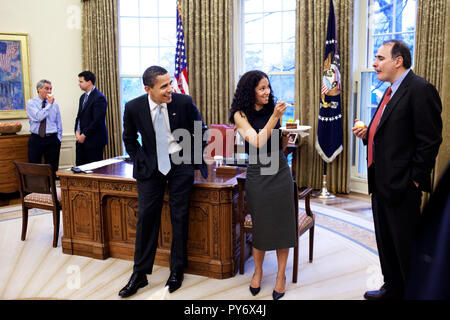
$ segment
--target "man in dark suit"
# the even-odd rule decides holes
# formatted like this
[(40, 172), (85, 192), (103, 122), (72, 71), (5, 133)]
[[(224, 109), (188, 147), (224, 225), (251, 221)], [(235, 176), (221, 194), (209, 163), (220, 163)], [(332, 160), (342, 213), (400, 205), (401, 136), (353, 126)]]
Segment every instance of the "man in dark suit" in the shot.
[(373, 65), (379, 80), (392, 83), (386, 91), (369, 126), (364, 128), (351, 128), (355, 135), (368, 145), (368, 177), (369, 191), (372, 195), (372, 206), (377, 244), (381, 267), (384, 278), (384, 285), (378, 290), (365, 292), (364, 298), (368, 300), (402, 299), (404, 297), (410, 265), (412, 249), (420, 216), (421, 191), (431, 192), (431, 174), (442, 139), (441, 101), (438, 93), (434, 86), (411, 71), (411, 55), (407, 46), (402, 41), (392, 40), (383, 44), (379, 49)]
[(93, 162), (103, 160), (103, 150), (108, 141), (105, 121), (107, 105), (107, 101), (105, 97), (95, 86), (96, 77), (91, 71), (83, 71), (78, 75), (79, 79), (79, 86), (85, 93), (80, 96), (78, 113), (75, 122), (76, 148), (76, 164), (77, 166)]
[[(167, 185), (168, 189), (171, 221), (172, 227), (172, 241), (170, 259), (170, 274), (167, 284), (171, 293), (182, 285), (184, 269), (187, 263), (188, 218), (190, 197), (194, 180), (194, 168), (200, 169), (203, 176), (207, 178), (207, 169), (202, 156), (204, 146), (203, 133), (206, 129), (199, 112), (190, 96), (173, 93), (170, 76), (164, 68), (157, 66), (151, 66), (143, 73), (143, 82), (147, 93), (128, 102), (125, 106), (123, 122), (124, 126), (123, 138), (126, 150), (134, 163), (133, 176), (137, 181), (139, 213), (137, 225), (133, 273), (128, 283), (118, 294), (122, 297), (132, 296), (139, 288), (148, 285), (146, 273), (151, 275), (157, 247), (164, 193)], [(138, 141), (138, 131), (142, 139), (142, 146)], [(178, 133), (185, 133), (182, 140), (178, 137)]]

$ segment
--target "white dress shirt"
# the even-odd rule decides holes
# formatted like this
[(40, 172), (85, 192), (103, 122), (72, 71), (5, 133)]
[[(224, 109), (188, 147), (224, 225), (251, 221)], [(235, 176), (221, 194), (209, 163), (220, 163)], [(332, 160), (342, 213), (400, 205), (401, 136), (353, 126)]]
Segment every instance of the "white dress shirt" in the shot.
[[(181, 147), (177, 142), (171, 132), (170, 124), (168, 116), (168, 110), (166, 102), (161, 104), (161, 111), (165, 120), (167, 130), (168, 142), (168, 148), (169, 154), (172, 154), (178, 152), (183, 149)], [(148, 99), (150, 107), (151, 116), (153, 124), (154, 124), (158, 104), (155, 103), (150, 97), (150, 95), (148, 95)]]
[[(395, 82), (391, 84), (391, 90), (392, 90), (390, 99), (392, 99), (392, 98), (405, 78), (411, 69), (407, 69)], [(382, 114), (383, 114), (386, 108), (383, 108), (382, 110)]]
[(39, 97), (35, 97), (27, 101), (26, 108), (26, 112), (29, 120), (30, 126), (30, 132), (34, 134), (39, 134), (39, 127), (42, 120), (46, 119), (46, 134), (57, 133), (58, 140), (62, 141), (62, 132), (63, 134), (61, 116), (59, 107), (57, 103), (50, 104), (47, 99), (45, 108), (42, 108), (42, 104), (43, 100)]

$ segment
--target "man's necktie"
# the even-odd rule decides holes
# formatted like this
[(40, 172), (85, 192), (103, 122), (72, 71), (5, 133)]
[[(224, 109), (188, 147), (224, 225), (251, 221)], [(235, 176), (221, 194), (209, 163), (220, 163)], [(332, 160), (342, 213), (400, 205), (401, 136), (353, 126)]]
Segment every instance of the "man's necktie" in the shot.
[(82, 110), (84, 110), (86, 104), (89, 96), (86, 92), (84, 98), (82, 105)]
[[(40, 123), (40, 124), (39, 128), (38, 133), (40, 137), (44, 138), (46, 134), (46, 118), (44, 118)], [(45, 108), (46, 102), (45, 98), (42, 103), (42, 108)]]
[(157, 148), (157, 153), (158, 169), (163, 175), (167, 175), (171, 168), (168, 149), (168, 142), (167, 129), (164, 117), (160, 105), (158, 105), (155, 117), (154, 125), (155, 129)]
[(392, 91), (391, 87), (389, 87), (386, 92), (382, 102), (375, 115), (369, 130), (368, 135), (368, 167), (370, 167), (373, 162), (373, 142), (374, 136), (382, 116), (385, 107), (389, 101)]

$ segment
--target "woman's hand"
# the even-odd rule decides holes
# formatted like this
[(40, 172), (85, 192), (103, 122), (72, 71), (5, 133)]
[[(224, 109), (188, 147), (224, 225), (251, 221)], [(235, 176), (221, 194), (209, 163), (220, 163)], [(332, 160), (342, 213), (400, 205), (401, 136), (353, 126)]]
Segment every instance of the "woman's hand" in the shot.
[(274, 108), (273, 115), (278, 118), (278, 119), (282, 117), (285, 112), (287, 108), (287, 106), (285, 102), (280, 100)]

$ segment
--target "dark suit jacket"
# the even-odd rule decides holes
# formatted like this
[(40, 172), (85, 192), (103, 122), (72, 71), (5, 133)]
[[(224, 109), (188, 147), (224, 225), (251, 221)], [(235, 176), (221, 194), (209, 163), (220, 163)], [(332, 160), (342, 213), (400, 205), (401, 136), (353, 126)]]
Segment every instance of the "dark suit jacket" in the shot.
[[(430, 174), (435, 164), (435, 160), (442, 140), (442, 121), (441, 117), (442, 105), (439, 95), (435, 87), (424, 79), (416, 75), (410, 70), (386, 106), (374, 137), (373, 155), (375, 170), (369, 170), (368, 176), (369, 188), (369, 193), (376, 192), (386, 200), (393, 200), (402, 196), (413, 184), (413, 180), (419, 183), (419, 190), (431, 192), (431, 181)], [(363, 141), (367, 144), (367, 140)]]
[(412, 255), (411, 272), (409, 278), (409, 287), (406, 295), (406, 299), (417, 299), (450, 300), (450, 224), (450, 161), (445, 171), (425, 207), (421, 216), (420, 226), (416, 243)]
[[(123, 138), (126, 150), (134, 164), (133, 173), (133, 177), (137, 179), (146, 179), (150, 177), (157, 165), (156, 140), (148, 99), (148, 95), (145, 94), (126, 103), (123, 120), (123, 128), (124, 126)], [(207, 167), (203, 160), (203, 149), (206, 144), (202, 139), (204, 131), (208, 128), (203, 123), (201, 116), (191, 97), (187, 95), (173, 93), (171, 102), (167, 105), (170, 127), (172, 132), (178, 129), (187, 129), (191, 135), (191, 151), (190, 160), (192, 164), (195, 164), (195, 169), (200, 169), (203, 177), (207, 178)], [(200, 132), (196, 132), (197, 141), (194, 141), (194, 121), (200, 121)], [(142, 147), (138, 141), (138, 131), (141, 135), (142, 139)], [(178, 139), (177, 143), (181, 143), (181, 139)]]
[(96, 88), (90, 93), (87, 103), (82, 111), (82, 105), (85, 94), (80, 96), (78, 113), (75, 122), (75, 132), (77, 129), (78, 121), (80, 124), (80, 134), (84, 134), (86, 138), (84, 143), (86, 148), (92, 148), (103, 147), (108, 143), (107, 132), (105, 121), (107, 105), (107, 101), (104, 95)]

